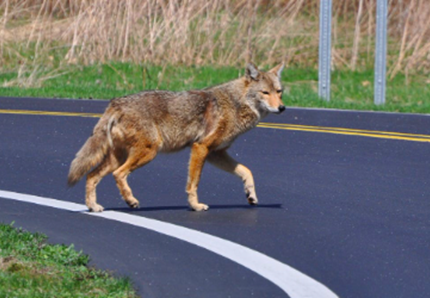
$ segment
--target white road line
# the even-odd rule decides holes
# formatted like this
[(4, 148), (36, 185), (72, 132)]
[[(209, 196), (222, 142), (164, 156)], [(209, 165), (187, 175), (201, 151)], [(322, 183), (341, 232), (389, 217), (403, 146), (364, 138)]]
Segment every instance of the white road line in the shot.
[(334, 298), (338, 296), (325, 286), (317, 281), (293, 268), (270, 257), (259, 252), (233, 242), (215, 236), (169, 223), (134, 215), (113, 211), (105, 211), (101, 213), (88, 213), (85, 205), (79, 204), (48, 198), (0, 190), (0, 198), (2, 198), (24, 202), (75, 212), (82, 212), (88, 215), (116, 221), (147, 229), (182, 240), (206, 249), (235, 262), (255, 272), (278, 286), (292, 298)]

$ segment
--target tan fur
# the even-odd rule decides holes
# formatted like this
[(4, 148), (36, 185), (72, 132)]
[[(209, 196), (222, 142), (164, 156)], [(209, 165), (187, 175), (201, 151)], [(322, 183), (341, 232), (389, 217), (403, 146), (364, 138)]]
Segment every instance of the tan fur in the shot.
[(86, 204), (90, 211), (100, 212), (104, 209), (96, 201), (96, 186), (104, 176), (112, 172), (122, 196), (130, 207), (135, 208), (139, 207), (139, 202), (133, 195), (127, 181), (128, 175), (134, 170), (148, 163), (155, 158), (158, 152), (175, 152), (191, 145), (191, 152), (186, 190), (190, 207), (196, 211), (207, 210), (208, 206), (198, 202), (197, 190), (202, 169), (206, 160), (218, 167), (241, 178), (249, 204), (257, 204), (257, 198), (252, 174), (250, 170), (230, 157), (226, 151), (238, 136), (256, 126), (261, 119), (270, 113), (281, 113), (285, 108), (282, 103), (282, 87), (280, 81), (280, 76), (283, 68), (282, 64), (267, 72), (260, 71), (252, 64), (247, 64), (245, 77), (217, 86), (204, 89), (182, 92), (158, 91), (148, 91), (112, 100), (94, 129), (93, 134), (86, 142), (77, 154), (71, 165), (68, 180), (70, 186), (76, 184), (91, 168), (96, 167), (87, 175), (86, 192)]

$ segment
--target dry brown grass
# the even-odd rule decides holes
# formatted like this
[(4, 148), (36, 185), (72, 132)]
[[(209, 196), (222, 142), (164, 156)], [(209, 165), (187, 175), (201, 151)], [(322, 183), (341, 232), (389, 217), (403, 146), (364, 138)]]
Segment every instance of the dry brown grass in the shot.
[[(0, 63), (6, 67), (17, 64), (50, 65), (54, 57), (64, 63), (76, 63), (89, 64), (114, 60), (163, 65), (167, 64), (180, 65), (241, 65), (252, 58), (260, 64), (273, 64), (282, 60), (299, 66), (316, 67), (318, 54), (318, 23), (319, 1), (303, 0), (218, 0), (209, 1), (197, 0), (118, 0), (0, 0)], [(399, 72), (430, 71), (430, 0), (405, 0), (400, 1), (389, 1), (389, 75), (393, 76)], [(357, 0), (351, 1), (333, 0), (333, 64), (335, 68), (359, 69), (373, 64), (373, 57), (376, 0)]]

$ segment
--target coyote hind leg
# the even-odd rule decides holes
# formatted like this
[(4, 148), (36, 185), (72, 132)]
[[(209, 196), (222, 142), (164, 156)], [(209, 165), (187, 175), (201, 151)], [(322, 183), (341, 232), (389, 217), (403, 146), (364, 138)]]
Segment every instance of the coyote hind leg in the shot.
[(103, 177), (112, 172), (119, 167), (119, 163), (112, 153), (107, 155), (103, 161), (91, 172), (87, 175), (86, 190), (86, 205), (90, 211), (97, 212), (101, 212), (105, 209), (97, 203), (96, 194), (96, 187)]
[(224, 150), (211, 152), (211, 153), (208, 157), (208, 161), (217, 167), (223, 170), (233, 174), (241, 178), (243, 182), (247, 200), (250, 205), (257, 205), (258, 201), (256, 194), (252, 172), (246, 167), (238, 162), (228, 155), (228, 153)]
[(153, 160), (157, 154), (156, 146), (141, 146), (144, 148), (138, 148), (136, 147), (132, 148), (124, 164), (114, 171), (113, 174), (120, 192), (123, 198), (128, 205), (132, 208), (139, 208), (139, 201), (134, 197), (131, 189), (128, 184), (127, 179), (128, 175), (133, 171), (138, 168), (143, 166)]

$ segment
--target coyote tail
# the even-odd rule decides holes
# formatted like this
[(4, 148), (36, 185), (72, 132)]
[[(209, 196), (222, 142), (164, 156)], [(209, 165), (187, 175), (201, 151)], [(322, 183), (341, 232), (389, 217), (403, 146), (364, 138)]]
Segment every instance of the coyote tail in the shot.
[(106, 126), (105, 123), (105, 119), (101, 119), (95, 128), (93, 134), (85, 143), (77, 153), (75, 158), (71, 164), (68, 176), (68, 185), (73, 186), (92, 168), (100, 163), (105, 156), (110, 146), (112, 147), (113, 143), (111, 135), (111, 129), (115, 122), (114, 116), (110, 118)]

